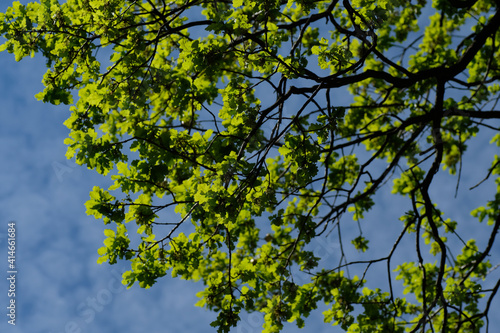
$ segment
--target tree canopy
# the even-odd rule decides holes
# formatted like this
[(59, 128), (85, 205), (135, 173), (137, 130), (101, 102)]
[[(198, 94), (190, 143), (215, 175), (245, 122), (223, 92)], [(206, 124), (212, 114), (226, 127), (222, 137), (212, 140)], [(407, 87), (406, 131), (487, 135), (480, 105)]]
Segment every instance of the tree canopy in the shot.
[[(165, 275), (204, 282), (197, 304), (219, 313), (212, 325), (224, 333), (237, 324), (243, 312), (262, 312), (264, 319), (263, 332), (279, 332), (287, 320), (302, 328), (310, 312), (321, 307), (325, 321), (350, 332), (487, 332), (491, 305), (500, 285), (492, 259), (500, 222), (500, 157), (487, 155), (491, 163), (462, 171), (469, 141), (480, 132), (491, 137), (491, 145), (500, 147), (499, 111), (495, 110), (500, 97), (500, 2), (491, 0), (348, 0), (338, 1), (291, 0), (229, 1), (185, 0), (43, 0), (24, 4), (16, 2), (1, 15), (0, 32), (5, 39), (0, 49), (14, 54), (17, 61), (28, 56), (44, 56), (48, 69), (43, 79), (45, 89), (36, 96), (44, 102), (69, 105), (67, 157), (114, 180), (110, 189), (93, 187), (86, 211), (108, 226), (98, 262), (130, 261), (130, 270), (123, 274), (123, 283), (148, 288)], [(498, 186), (495, 195), (468, 216), (452, 219), (436, 205), (435, 183), (453, 177), (459, 194), (469, 189), (457, 186), (466, 172), (481, 175), (477, 184), (465, 184), (477, 191), (486, 186)], [(369, 211), (388, 190), (402, 202), (400, 219), (372, 219)], [(321, 254), (325, 238), (337, 252), (327, 257)], [(470, 239), (466, 228), (480, 229), (485, 238)], [(380, 234), (363, 233), (366, 224), (375, 225)], [(380, 233), (395, 236), (381, 242)]]

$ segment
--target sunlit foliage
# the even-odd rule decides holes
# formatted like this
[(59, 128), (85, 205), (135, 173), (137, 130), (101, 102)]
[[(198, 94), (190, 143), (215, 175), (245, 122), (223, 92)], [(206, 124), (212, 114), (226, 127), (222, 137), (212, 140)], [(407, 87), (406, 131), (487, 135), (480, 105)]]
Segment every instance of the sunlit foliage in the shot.
[[(303, 328), (310, 313), (320, 307), (326, 321), (348, 332), (476, 332), (487, 328), (489, 309), (500, 284), (489, 261), (500, 224), (500, 191), (475, 211), (455, 222), (439, 209), (431, 191), (439, 177), (453, 177), (459, 183), (468, 142), (481, 130), (492, 136), (491, 144), (499, 146), (497, 102), (500, 88), (500, 12), (498, 0), (387, 0), (299, 1), (111, 0), (43, 0), (23, 5), (16, 1), (1, 17), (0, 33), (6, 39), (0, 49), (14, 54), (17, 61), (28, 56), (44, 56), (48, 69), (43, 79), (45, 90), (36, 97), (45, 102), (69, 105), (67, 157), (113, 179), (110, 189), (94, 188), (86, 205), (87, 212), (106, 223), (104, 246), (98, 250), (101, 262), (130, 261), (130, 270), (123, 275), (123, 283), (148, 288), (165, 275), (204, 283), (198, 304), (219, 313), (213, 324), (222, 333), (237, 325), (243, 312), (262, 312), (264, 319), (263, 332), (279, 332), (287, 320)], [(382, 190), (407, 201), (400, 219), (372, 219), (369, 214)], [(476, 165), (482, 186), (499, 186), (500, 158), (491, 155), (491, 165)], [(319, 241), (327, 237), (338, 253), (325, 259)], [(462, 226), (483, 229), (485, 239), (470, 239)], [(363, 223), (376, 224), (380, 234), (363, 233)], [(381, 235), (391, 232), (395, 235), (391, 243), (380, 243)], [(381, 279), (368, 279), (374, 269)]]

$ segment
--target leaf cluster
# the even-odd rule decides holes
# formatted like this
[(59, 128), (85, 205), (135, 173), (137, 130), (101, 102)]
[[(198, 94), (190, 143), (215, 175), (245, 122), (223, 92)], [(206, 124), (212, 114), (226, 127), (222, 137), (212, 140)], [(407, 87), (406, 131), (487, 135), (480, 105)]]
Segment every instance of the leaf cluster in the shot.
[[(225, 333), (238, 324), (245, 312), (261, 312), (264, 317), (263, 332), (279, 332), (288, 320), (303, 328), (310, 313), (325, 303), (324, 320), (349, 332), (478, 332), (487, 323), (492, 301), (500, 286), (492, 270), (493, 249), (500, 224), (500, 157), (492, 156), (481, 185), (493, 183), (498, 190), (492, 199), (471, 212), (487, 239), (465, 239), (468, 216), (455, 221), (440, 210), (433, 189), (440, 177), (454, 177), (460, 184), (463, 162), (472, 139), (479, 133), (493, 133), (491, 144), (500, 145), (497, 123), (500, 85), (500, 14), (498, 2), (490, 0), (421, 0), (408, 2), (397, 0), (290, 1), (120, 0), (43, 0), (25, 5), (17, 2), (0, 15), (0, 33), (6, 40), (0, 49), (14, 54), (17, 60), (38, 54), (46, 59), (45, 89), (36, 96), (44, 102), (69, 105), (67, 157), (113, 179), (110, 189), (93, 187), (86, 212), (115, 229), (106, 229), (98, 263), (129, 260), (131, 269), (123, 275), (123, 284), (148, 288), (165, 275), (203, 282), (198, 304), (219, 313), (212, 326)], [(368, 215), (387, 186), (405, 202), (399, 220), (375, 220)], [(377, 234), (366, 233), (365, 219), (376, 226)], [(379, 240), (395, 231), (395, 236), (388, 242)], [(383, 279), (371, 278), (373, 270)]]

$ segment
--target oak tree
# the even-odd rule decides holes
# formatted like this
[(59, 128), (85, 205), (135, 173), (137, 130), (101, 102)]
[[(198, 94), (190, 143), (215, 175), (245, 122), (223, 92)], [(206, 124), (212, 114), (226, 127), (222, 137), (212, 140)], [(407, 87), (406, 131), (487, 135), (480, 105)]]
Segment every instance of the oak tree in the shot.
[[(213, 324), (222, 333), (237, 325), (242, 313), (261, 312), (264, 317), (263, 332), (279, 332), (287, 320), (302, 328), (312, 310), (323, 308), (324, 321), (351, 332), (487, 332), (492, 303), (500, 285), (496, 272), (494, 247), (500, 224), (500, 157), (486, 156), (489, 164), (462, 170), (471, 140), (478, 132), (491, 137), (491, 145), (500, 146), (498, 101), (500, 97), (500, 4), (498, 0), (295, 0), (66, 0), (42, 0), (23, 4), (16, 2), (1, 15), (0, 32), (5, 39), (0, 49), (14, 54), (17, 61), (28, 56), (45, 57), (48, 70), (42, 79), (45, 89), (36, 96), (43, 102), (69, 105), (67, 157), (115, 180), (109, 189), (93, 187), (86, 211), (108, 226), (98, 262), (130, 261), (130, 270), (123, 274), (123, 283), (148, 288), (165, 275), (203, 282), (198, 304), (219, 313)], [(496, 194), (468, 215), (453, 219), (437, 205), (436, 186), (453, 177), (458, 193), (496, 185)], [(400, 218), (370, 219), (370, 211), (388, 191), (401, 203)], [(478, 175), (476, 184), (458, 185), (466, 174)], [(480, 230), (485, 237), (469, 238), (469, 229)], [(336, 252), (325, 257), (325, 246), (335, 246)], [(368, 224), (379, 233), (362, 233)]]

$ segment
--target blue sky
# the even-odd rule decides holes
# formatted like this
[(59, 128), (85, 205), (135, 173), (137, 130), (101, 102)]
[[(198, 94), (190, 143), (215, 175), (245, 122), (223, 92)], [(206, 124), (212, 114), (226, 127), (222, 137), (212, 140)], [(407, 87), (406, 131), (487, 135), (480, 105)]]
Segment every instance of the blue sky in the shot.
[[(68, 132), (62, 123), (68, 116), (67, 107), (57, 107), (37, 102), (33, 96), (41, 89), (41, 78), (45, 70), (43, 62), (38, 59), (26, 59), (16, 64), (11, 55), (1, 53), (0, 57), (2, 65), (0, 69), (0, 96), (2, 108), (0, 126), (0, 150), (3, 162), (0, 167), (2, 209), (0, 215), (0, 248), (4, 249), (1, 268), (6, 272), (6, 234), (8, 221), (15, 220), (17, 224), (17, 290), (18, 314), (16, 327), (8, 327), (5, 319), (0, 322), (0, 332), (71, 332), (72, 327), (80, 328), (82, 332), (113, 332), (118, 330), (132, 332), (149, 331), (154, 332), (197, 331), (208, 326), (214, 315), (193, 305), (196, 301), (194, 284), (185, 281), (165, 279), (149, 290), (134, 288), (127, 290), (117, 279), (126, 266), (98, 265), (96, 249), (102, 245), (104, 225), (85, 214), (84, 204), (93, 185), (108, 185), (109, 180), (64, 159), (65, 149), (63, 141)], [(6, 304), (7, 281), (3, 279), (0, 284), (1, 304)], [(92, 303), (94, 297), (98, 302)]]
[[(6, 314), (8, 284), (5, 278), (0, 281), (0, 303), (3, 310), (0, 325), (0, 332), (34, 332), (51, 333), (74, 332), (216, 332), (208, 324), (216, 317), (212, 312), (193, 306), (197, 300), (195, 293), (201, 289), (201, 285), (167, 277), (162, 279), (151, 289), (145, 290), (135, 286), (128, 290), (120, 283), (119, 276), (127, 267), (126, 262), (113, 266), (97, 264), (97, 249), (102, 245), (104, 224), (86, 215), (84, 204), (92, 187), (98, 185), (105, 187), (110, 184), (109, 179), (66, 160), (64, 140), (68, 132), (62, 123), (69, 115), (66, 106), (54, 106), (37, 102), (33, 96), (42, 89), (41, 79), (46, 67), (41, 59), (25, 59), (17, 64), (11, 54), (0, 53), (0, 155), (2, 159), (0, 166), (0, 267), (7, 276), (6, 247), (7, 222), (14, 220), (17, 224), (17, 265), (18, 269), (16, 289), (17, 317), (16, 326), (7, 325)], [(472, 209), (492, 198), (495, 190), (493, 186), (484, 186), (472, 191), (467, 190), (486, 176), (485, 161), (490, 161), (493, 154), (498, 153), (498, 148), (487, 144), (492, 133), (486, 133), (473, 142), (465, 159), (460, 194), (454, 199), (456, 178), (446, 176), (432, 187), (432, 195), (446, 214), (459, 222), (467, 238), (485, 238), (487, 226), (477, 227), (477, 221), (468, 215)], [(387, 247), (374, 249), (384, 255), (392, 244), (390, 236), (400, 229), (381, 230), (380, 225), (369, 221), (387, 220), (388, 226), (396, 222), (408, 203), (389, 196), (390, 188), (385, 188), (374, 209), (363, 223), (363, 232), (369, 235), (372, 244), (380, 242)], [(233, 332), (244, 333), (261, 332), (262, 318), (257, 315), (243, 315), (243, 323)], [(337, 328), (322, 324), (321, 313), (314, 313), (308, 321), (307, 331), (326, 332), (339, 332)], [(326, 239), (312, 245), (324, 254), (324, 259), (336, 260), (338, 249)], [(496, 243), (491, 260), (494, 266), (500, 262), (500, 246)], [(289, 325), (286, 332), (300, 332), (294, 326)], [(370, 274), (376, 279), (377, 270), (372, 270)], [(408, 244), (408, 252), (413, 251), (413, 244)], [(498, 269), (494, 274), (499, 278)], [(0, 10), (6, 9), (3, 3)], [(382, 266), (380, 272), (386, 272)], [(500, 307), (498, 299), (495, 304)]]

